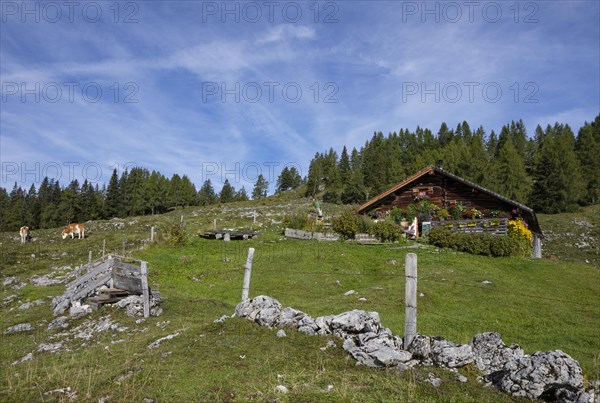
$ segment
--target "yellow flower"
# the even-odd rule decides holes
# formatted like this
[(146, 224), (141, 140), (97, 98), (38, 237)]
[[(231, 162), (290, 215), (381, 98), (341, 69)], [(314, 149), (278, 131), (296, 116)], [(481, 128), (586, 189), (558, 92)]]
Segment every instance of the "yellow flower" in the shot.
[(532, 232), (526, 227), (525, 223), (521, 220), (511, 220), (508, 224), (508, 232), (509, 236), (514, 237), (522, 237), (531, 242), (532, 236)]

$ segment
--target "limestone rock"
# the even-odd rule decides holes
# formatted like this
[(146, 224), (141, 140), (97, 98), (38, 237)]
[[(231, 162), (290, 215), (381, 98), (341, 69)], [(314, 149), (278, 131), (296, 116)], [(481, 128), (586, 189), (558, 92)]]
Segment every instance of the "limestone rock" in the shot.
[(259, 296), (247, 301), (243, 301), (236, 306), (234, 316), (246, 317), (250, 320), (254, 321), (261, 325), (270, 327), (274, 326), (277, 322), (282, 309), (281, 304), (276, 300), (267, 296)]
[(505, 364), (502, 370), (494, 372), (484, 378), (498, 389), (516, 396), (521, 396), (533, 399), (542, 398), (546, 400), (572, 401), (576, 402), (583, 393), (583, 377), (579, 363), (567, 354), (559, 350), (547, 352), (537, 352), (529, 356), (524, 356), (510, 361)]
[(56, 328), (67, 328), (69, 325), (67, 316), (61, 316), (56, 318), (48, 325), (47, 330), (48, 331), (49, 331)]
[(470, 345), (457, 345), (440, 337), (432, 337), (420, 335), (416, 335), (407, 350), (411, 352), (417, 357), (425, 360), (429, 359), (435, 364), (441, 367), (455, 368), (463, 366), (472, 362), (474, 358), (473, 350)]
[(470, 343), (474, 354), (474, 363), (477, 368), (485, 374), (501, 370), (507, 362), (525, 356), (524, 351), (518, 345), (514, 344), (506, 346), (498, 333), (495, 332), (477, 333)]
[(3, 334), (10, 334), (26, 332), (30, 332), (34, 330), (34, 326), (29, 323), (21, 323), (23, 324), (18, 324), (10, 327), (5, 330)]

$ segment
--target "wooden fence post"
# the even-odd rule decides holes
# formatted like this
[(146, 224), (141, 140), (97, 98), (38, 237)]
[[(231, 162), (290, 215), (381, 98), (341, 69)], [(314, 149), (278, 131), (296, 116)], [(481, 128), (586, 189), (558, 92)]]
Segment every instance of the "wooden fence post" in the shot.
[(404, 348), (406, 351), (416, 335), (417, 315), (417, 255), (414, 253), (407, 253), (405, 261), (405, 321), (404, 344)]
[(533, 233), (532, 244), (532, 248), (531, 257), (534, 258), (541, 258), (542, 256), (542, 246), (541, 237), (537, 234)]
[(148, 283), (147, 261), (141, 261), (141, 273), (142, 287), (143, 295), (144, 317), (147, 318), (150, 316), (150, 301)]
[(151, 230), (150, 242), (153, 242), (154, 241), (155, 227), (153, 226), (152, 225)]
[(230, 233), (226, 232), (227, 233), (224, 233), (223, 237), (224, 241), (228, 241), (226, 242), (230, 241)]
[(247, 262), (246, 260), (244, 279), (242, 294), (242, 302), (249, 300), (249, 290), (251, 274), (251, 271), (255, 249), (253, 248), (249, 248), (248, 253)]
[(125, 239), (123, 239), (122, 244), (122, 257), (125, 257), (125, 243), (126, 243)]
[(216, 229), (217, 225), (217, 219), (215, 219), (217, 218), (213, 219), (213, 229), (216, 230), (217, 228)]
[(89, 250), (88, 255), (88, 271), (91, 271), (92, 269), (92, 252), (93, 251)]
[(106, 243), (106, 239), (104, 239), (103, 242), (102, 257), (103, 262), (105, 257)]
[[(114, 264), (114, 260), (112, 256), (113, 255), (108, 255), (108, 259), (107, 263), (109, 270), (110, 271), (112, 275), (112, 272)], [(114, 282), (111, 274), (111, 278), (109, 284), (109, 288), (113, 288), (114, 284)]]

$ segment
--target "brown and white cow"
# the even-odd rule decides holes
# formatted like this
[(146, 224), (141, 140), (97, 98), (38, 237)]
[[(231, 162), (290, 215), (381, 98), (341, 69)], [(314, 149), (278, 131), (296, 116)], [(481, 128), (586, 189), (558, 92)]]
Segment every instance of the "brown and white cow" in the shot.
[(86, 238), (85, 237), (85, 225), (83, 224), (77, 223), (75, 224), (70, 224), (65, 227), (62, 232), (62, 238), (64, 239), (69, 235), (71, 235), (72, 240), (73, 239), (75, 234), (78, 234), (78, 239)]
[(22, 226), (19, 231), (22, 244), (26, 242), (30, 239), (29, 229), (30, 228), (26, 226)]

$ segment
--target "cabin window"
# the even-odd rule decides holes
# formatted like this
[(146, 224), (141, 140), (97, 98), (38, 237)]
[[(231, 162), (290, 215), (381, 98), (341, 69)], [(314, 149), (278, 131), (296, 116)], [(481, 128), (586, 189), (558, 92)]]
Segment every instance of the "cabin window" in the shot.
[(423, 199), (428, 197), (428, 196), (433, 194), (433, 187), (416, 187), (412, 189), (413, 197), (417, 197)]

